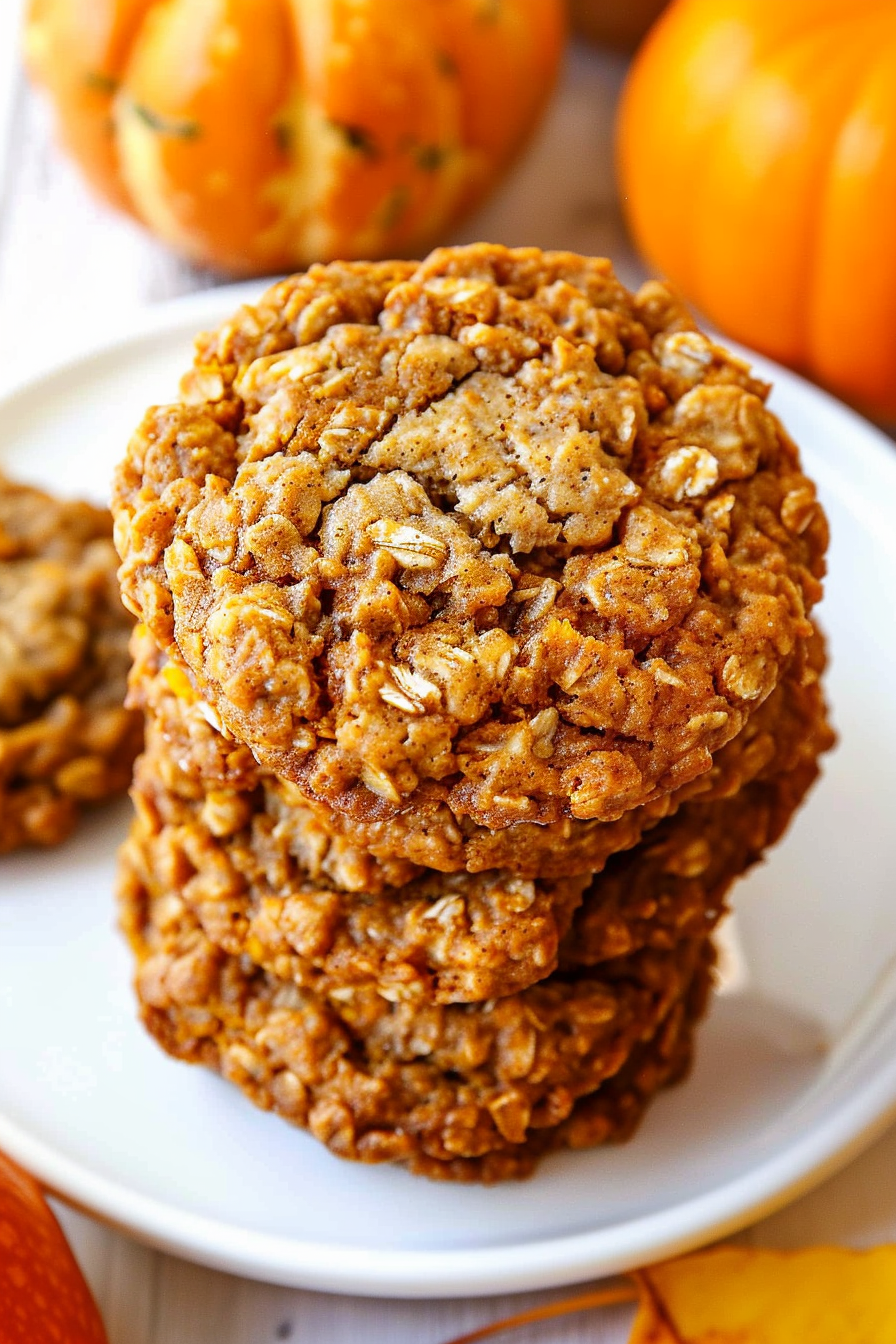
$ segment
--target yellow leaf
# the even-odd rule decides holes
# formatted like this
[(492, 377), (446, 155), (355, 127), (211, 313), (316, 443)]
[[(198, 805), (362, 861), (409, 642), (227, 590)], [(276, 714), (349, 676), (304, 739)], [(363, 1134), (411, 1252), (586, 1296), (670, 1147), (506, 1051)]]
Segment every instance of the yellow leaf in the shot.
[(629, 1344), (896, 1344), (896, 1244), (863, 1251), (823, 1247), (788, 1253), (727, 1246), (657, 1265), (635, 1274), (642, 1297)]

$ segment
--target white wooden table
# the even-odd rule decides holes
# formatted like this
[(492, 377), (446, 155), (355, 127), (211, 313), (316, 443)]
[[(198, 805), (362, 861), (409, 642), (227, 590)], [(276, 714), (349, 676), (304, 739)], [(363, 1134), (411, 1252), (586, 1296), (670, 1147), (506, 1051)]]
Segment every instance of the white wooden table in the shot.
[[(52, 149), (45, 110), (27, 89), (15, 58), (16, 0), (2, 0), (0, 16), (0, 372), (6, 381), (20, 364), (29, 367), (67, 347), (89, 327), (92, 334), (124, 324), (134, 308), (215, 283), (215, 278), (178, 262), (129, 222), (111, 215), (88, 198), (73, 170)], [(111, 1344), (264, 1344), (287, 1340), (331, 1344), (433, 1344), (559, 1294), (459, 1302), (393, 1302), (346, 1298), (273, 1287), (219, 1274), (149, 1249), (71, 1210), (60, 1207), (59, 1216), (92, 1285), (106, 1321)], [(579, 51), (572, 57), (560, 95), (540, 137), (498, 198), (464, 229), (459, 241), (482, 237), (609, 254), (627, 281), (637, 280), (639, 267), (627, 241), (614, 194), (611, 147), (612, 116), (623, 68), (617, 59)], [(745, 1234), (745, 1239), (780, 1247), (832, 1240), (861, 1246), (896, 1238), (896, 1128), (841, 1175)], [(622, 1344), (630, 1313), (623, 1308), (597, 1315), (570, 1317), (508, 1336), (524, 1344)]]

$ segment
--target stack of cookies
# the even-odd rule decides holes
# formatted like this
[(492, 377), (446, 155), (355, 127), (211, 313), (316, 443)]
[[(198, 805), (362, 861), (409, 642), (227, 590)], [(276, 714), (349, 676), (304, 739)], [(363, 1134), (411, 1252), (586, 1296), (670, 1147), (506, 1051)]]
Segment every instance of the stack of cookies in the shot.
[(714, 974), (711, 937), (731, 885), (784, 831), (831, 740), (818, 680), (824, 653), (808, 614), (819, 596), (828, 530), (796, 451), (747, 366), (705, 338), (663, 286), (628, 293), (605, 260), (484, 246), (439, 250), (422, 263), (333, 264), (283, 282), (200, 341), (178, 403), (149, 411), (116, 475), (114, 507), (124, 600), (139, 617), (130, 696), (146, 715), (146, 747), (134, 775), (135, 820), (121, 859), (121, 918), (138, 960), (137, 989), (145, 1025), (170, 1054), (209, 1065), (345, 1158), (398, 1161), (430, 1177), (494, 1180), (526, 1174), (545, 1150), (627, 1137), (657, 1089), (684, 1073)]
[(142, 718), (123, 707), (130, 661), (128, 647), (133, 621), (122, 607), (116, 580), (117, 559), (111, 538), (112, 522), (108, 512), (86, 502), (62, 500), (32, 486), (15, 482), (0, 473), (0, 856), (23, 846), (54, 846), (69, 837), (82, 810), (126, 791), (142, 740)]

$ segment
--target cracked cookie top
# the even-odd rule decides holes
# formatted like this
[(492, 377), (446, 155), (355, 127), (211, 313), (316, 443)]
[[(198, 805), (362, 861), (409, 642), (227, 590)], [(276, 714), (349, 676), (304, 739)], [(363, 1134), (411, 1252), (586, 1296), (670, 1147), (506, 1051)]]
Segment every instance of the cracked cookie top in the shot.
[(439, 794), (456, 817), (492, 829), (571, 818), (607, 821), (700, 775), (777, 683), (820, 593), (827, 528), (792, 441), (763, 403), (768, 390), (743, 364), (703, 336), (668, 291), (654, 282), (631, 295), (604, 260), (480, 245), (436, 251), (424, 263), (333, 264), (284, 281), (199, 345), (179, 403), (149, 411), (116, 475), (114, 508), (124, 596), (169, 656), (181, 662), (223, 729), (306, 795), (354, 815), (413, 807), (415, 796)]

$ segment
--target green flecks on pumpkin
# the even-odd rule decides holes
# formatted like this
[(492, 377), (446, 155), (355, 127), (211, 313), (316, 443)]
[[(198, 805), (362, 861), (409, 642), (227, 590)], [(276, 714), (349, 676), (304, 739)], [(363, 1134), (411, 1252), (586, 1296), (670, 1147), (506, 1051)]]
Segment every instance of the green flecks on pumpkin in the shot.
[(415, 155), (417, 166), (425, 172), (434, 172), (441, 168), (449, 154), (447, 149), (437, 145), (425, 145), (418, 148)]
[(443, 50), (438, 50), (435, 55), (435, 61), (436, 67), (439, 73), (448, 78), (457, 78), (459, 73), (457, 63), (454, 58), (450, 53)]
[(187, 140), (197, 138), (201, 133), (201, 128), (199, 122), (192, 120), (179, 120), (166, 117), (141, 104), (130, 100), (129, 105), (132, 112), (143, 124), (156, 133)]
[(287, 155), (291, 152), (294, 140), (293, 127), (287, 122), (282, 121), (273, 123), (272, 132), (278, 149), (282, 154)]
[(497, 22), (501, 18), (502, 8), (502, 0), (483, 0), (477, 16), (480, 22), (489, 23)]
[(398, 185), (386, 198), (381, 208), (380, 215), (381, 228), (385, 231), (390, 231), (396, 227), (410, 202), (410, 191), (406, 185)]
[(84, 77), (84, 83), (87, 88), (101, 94), (110, 96), (116, 94), (121, 82), (116, 78), (101, 71), (90, 71)]
[(332, 125), (340, 134), (349, 148), (370, 159), (375, 159), (379, 157), (379, 150), (371, 133), (361, 126), (333, 121)]

